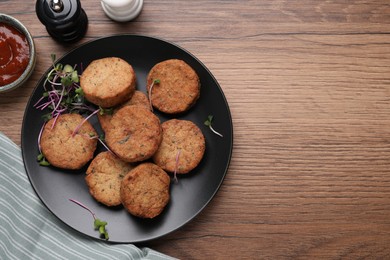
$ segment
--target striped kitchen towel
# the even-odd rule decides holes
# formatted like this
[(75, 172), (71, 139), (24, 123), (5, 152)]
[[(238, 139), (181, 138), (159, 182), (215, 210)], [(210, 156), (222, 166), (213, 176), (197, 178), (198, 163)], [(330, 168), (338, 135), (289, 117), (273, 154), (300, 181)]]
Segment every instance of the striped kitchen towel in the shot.
[(148, 248), (139, 248), (131, 244), (110, 244), (88, 238), (80, 234), (67, 226), (54, 216), (41, 202), (35, 193), (29, 181), (24, 168), (21, 153), (21, 149), (6, 136), (0, 132), (0, 259), (89, 259), (93, 260), (106, 259), (175, 259)]

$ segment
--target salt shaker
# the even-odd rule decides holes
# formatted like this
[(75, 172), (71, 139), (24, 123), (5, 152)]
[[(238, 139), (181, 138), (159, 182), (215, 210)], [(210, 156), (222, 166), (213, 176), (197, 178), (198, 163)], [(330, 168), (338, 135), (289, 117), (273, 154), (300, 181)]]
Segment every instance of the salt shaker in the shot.
[(80, 0), (36, 0), (36, 14), (43, 25), (45, 25), (47, 31), (51, 37), (60, 42), (67, 43), (75, 42), (81, 39), (86, 33), (88, 25), (88, 18), (81, 6)]
[(122, 22), (130, 21), (131, 20), (138, 16), (142, 9), (143, 5), (143, 0), (101, 0), (101, 3), (103, 10), (107, 16), (111, 19), (115, 21)]

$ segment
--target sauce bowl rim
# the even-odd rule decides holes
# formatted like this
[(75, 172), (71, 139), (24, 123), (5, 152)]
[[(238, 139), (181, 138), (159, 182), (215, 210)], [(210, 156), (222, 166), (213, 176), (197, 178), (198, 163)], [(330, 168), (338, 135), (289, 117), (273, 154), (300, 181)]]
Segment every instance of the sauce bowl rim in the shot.
[(30, 51), (29, 61), (27, 67), (19, 77), (14, 81), (6, 85), (0, 87), (0, 93), (8, 92), (19, 87), (25, 83), (31, 75), (35, 67), (36, 59), (36, 55), (35, 44), (33, 38), (31, 34), (25, 25), (13, 16), (2, 13), (0, 13), (0, 23), (2, 22), (12, 26), (26, 36), (26, 39), (29, 45)]

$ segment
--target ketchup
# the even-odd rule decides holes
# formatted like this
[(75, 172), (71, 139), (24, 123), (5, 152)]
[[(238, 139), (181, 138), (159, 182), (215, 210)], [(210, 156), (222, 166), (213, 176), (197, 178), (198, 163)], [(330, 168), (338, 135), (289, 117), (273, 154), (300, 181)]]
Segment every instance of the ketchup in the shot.
[(29, 45), (25, 35), (20, 32), (12, 26), (5, 23), (0, 23), (0, 87), (8, 84), (14, 81), (23, 73), (27, 66), (29, 61), (30, 51)]

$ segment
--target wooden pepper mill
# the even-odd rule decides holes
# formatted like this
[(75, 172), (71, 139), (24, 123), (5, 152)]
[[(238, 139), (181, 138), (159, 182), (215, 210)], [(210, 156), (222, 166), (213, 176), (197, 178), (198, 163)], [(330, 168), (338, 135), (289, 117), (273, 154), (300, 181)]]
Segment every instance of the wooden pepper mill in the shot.
[(36, 5), (36, 14), (43, 25), (45, 25), (47, 31), (51, 37), (60, 42), (67, 43), (75, 42), (81, 39), (86, 33), (88, 25), (88, 19), (86, 13), (82, 8), (79, 0), (37, 0)]

